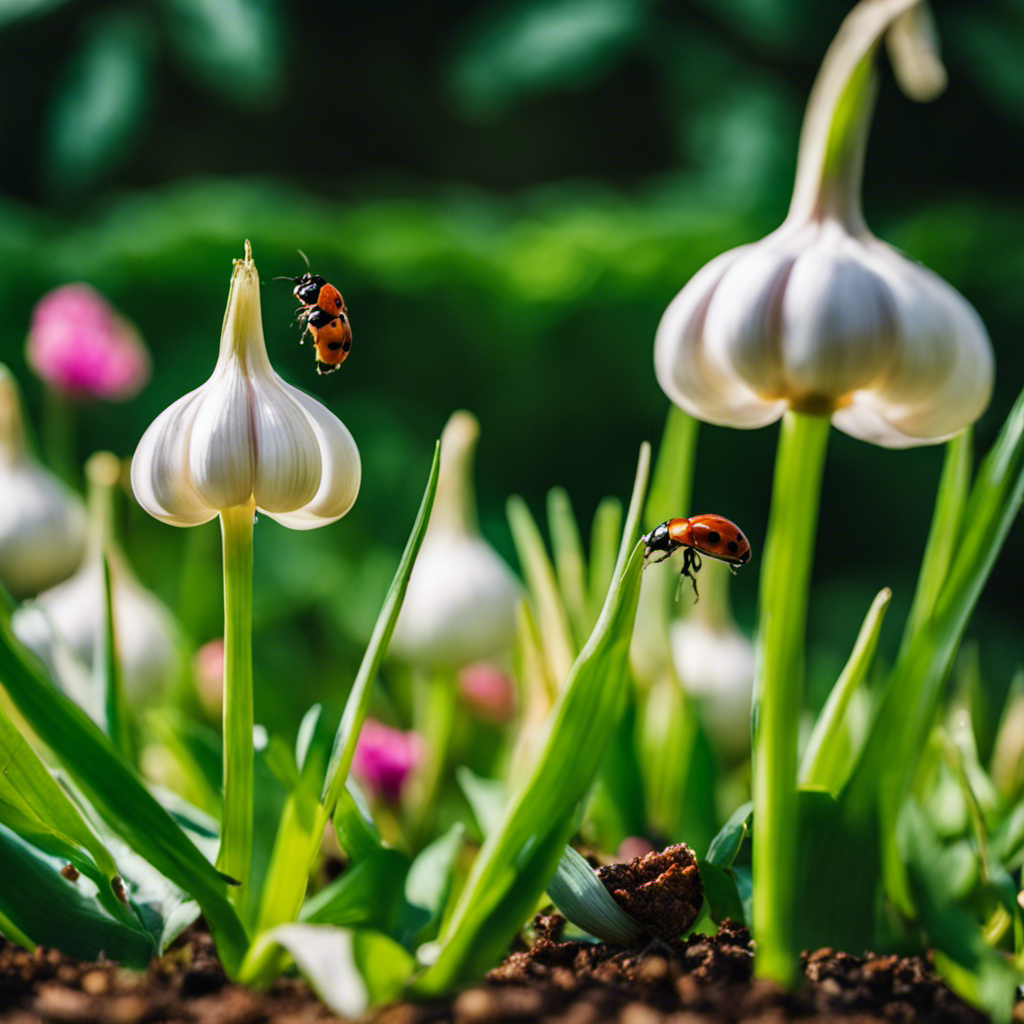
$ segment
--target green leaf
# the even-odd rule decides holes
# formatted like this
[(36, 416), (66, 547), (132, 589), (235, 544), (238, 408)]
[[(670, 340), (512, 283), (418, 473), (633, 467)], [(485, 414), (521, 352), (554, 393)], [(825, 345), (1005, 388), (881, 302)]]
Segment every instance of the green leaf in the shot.
[[(27, 838), (40, 835), (54, 835), (75, 848), (88, 852), (98, 869), (105, 875), (108, 882), (118, 874), (118, 868), (111, 854), (89, 827), (78, 810), (32, 748), (14, 726), (4, 711), (0, 707), (0, 822), (10, 825)], [(12, 812), (21, 812), (16, 824)]]
[(570, 622), (574, 639), (574, 649), (578, 650), (592, 629), (593, 623), (588, 607), (587, 595), (586, 568), (579, 530), (568, 494), (563, 488), (553, 488), (548, 495), (548, 517), (554, 561), (561, 598)]
[(707, 862), (716, 867), (724, 869), (731, 867), (737, 856), (744, 840), (749, 835), (753, 811), (753, 802), (747, 801), (736, 810), (712, 841), (707, 854)]
[(365, 859), (351, 866), (340, 876), (307, 900), (301, 911), (300, 920), (307, 923), (341, 926), (368, 926), (392, 933), (399, 914), (409, 866), (409, 857), (397, 851), (383, 848)]
[(346, 783), (361, 728), (367, 712), (372, 686), (387, 650), (404, 598), (412, 570), (426, 531), (436, 492), (440, 461), (440, 442), (437, 443), (425, 493), (404, 552), (388, 592), (345, 706), (327, 768), (321, 799), (328, 816), (332, 814)]
[(456, 770), (456, 779), (470, 806), (482, 837), (487, 838), (495, 829), (501, 821), (508, 803), (507, 785), (504, 780), (486, 778), (476, 774), (466, 766), (459, 766)]
[(1003, 955), (986, 944), (980, 927), (971, 915), (953, 902), (942, 847), (915, 802), (909, 798), (902, 809), (898, 827), (898, 844), (906, 862), (910, 888), (922, 923), (932, 943), (937, 967), (957, 993), (990, 1016), (996, 1024), (1009, 1024), (1017, 988), (1024, 977)]
[(39, 16), (68, 2), (68, 0), (5, 0), (0, 7), (0, 29), (21, 18)]
[(623, 509), (619, 498), (610, 496), (602, 500), (596, 509), (592, 526), (589, 565), (590, 594), (589, 599), (591, 620), (596, 622), (613, 579), (618, 543), (621, 532)]
[(464, 841), (465, 829), (461, 823), (456, 823), (445, 833), (422, 850), (411, 864), (404, 886), (404, 901), (399, 924), (399, 936), (404, 944), (412, 946), (427, 940), (429, 933), (439, 920), (451, 889), (455, 863)]
[(82, 876), (74, 883), (61, 875), (62, 861), (39, 850), (0, 824), (0, 876), (6, 880), (0, 888), (0, 920), (6, 920), (35, 943), (59, 948), (67, 955), (86, 960), (97, 960), (102, 954), (136, 968), (145, 967), (155, 953), (155, 943), (141, 925), (130, 926), (110, 916), (96, 897), (96, 889)]
[(944, 465), (939, 485), (934, 514), (926, 546), (913, 603), (904, 631), (903, 646), (907, 646), (911, 640), (931, 618), (939, 594), (948, 574), (960, 537), (971, 479), (973, 430), (968, 428), (947, 443)]
[(744, 924), (748, 923), (734, 873), (730, 870), (716, 865), (706, 860), (699, 860), (698, 865), (705, 899), (711, 920), (720, 925), (727, 918), (737, 923)]
[(293, 957), (299, 970), (330, 1009), (344, 1017), (358, 1018), (371, 1006), (396, 998), (417, 967), (411, 955), (393, 939), (377, 931), (345, 929), (322, 925), (293, 923), (281, 925), (260, 937), (253, 949), (262, 955), (276, 946), (286, 949)]
[(0, 623), (0, 678), (12, 702), (43, 742), (49, 747), (99, 816), (134, 850), (165, 875), (191, 894), (200, 904), (217, 941), (219, 953), (229, 973), (238, 967), (248, 941), (238, 918), (226, 897), (224, 880), (157, 801), (95, 723), (41, 675), (38, 665), (20, 646), (6, 623)]
[(150, 97), (151, 40), (147, 25), (132, 12), (118, 7), (102, 10), (89, 24), (70, 63), (59, 78), (56, 95), (45, 125), (49, 160), (49, 176), (52, 187), (60, 193), (76, 194), (88, 189), (123, 160), (142, 126)]
[(416, 984), (421, 993), (439, 992), (492, 966), (547, 886), (576, 823), (578, 808), (592, 784), (620, 714), (628, 670), (628, 655), (639, 592), (643, 553), (641, 544), (632, 541), (637, 536), (650, 459), (649, 446), (643, 445), (614, 582), (595, 629), (573, 667), (544, 726), (529, 775), (508, 804), (498, 827), (488, 836), (442, 933), (440, 956)]
[(516, 495), (507, 501), (507, 514), (518, 558), (540, 630), (541, 643), (549, 675), (558, 687), (562, 686), (571, 668), (576, 652), (568, 617), (559, 592), (553, 567), (548, 557), (541, 534), (524, 500)]
[(161, 0), (170, 23), (170, 37), (187, 67), (206, 85), (246, 106), (259, 106), (278, 92), (283, 85), (284, 57), (282, 44), (285, 34), (277, 4), (270, 0)]
[(105, 730), (127, 761), (132, 762), (132, 745), (121, 668), (117, 654), (115, 633), (111, 575), (109, 555), (105, 553), (102, 562), (103, 593), (98, 640), (93, 670), (93, 683), (96, 690), (102, 697)]
[(597, 938), (624, 946), (631, 946), (643, 933), (643, 929), (621, 909), (589, 863), (572, 846), (566, 846), (553, 878), (547, 887), (547, 895), (567, 919)]
[(873, 659), (885, 614), (893, 593), (886, 587), (875, 598), (864, 620), (847, 663), (839, 677), (816, 721), (814, 729), (803, 755), (800, 770), (801, 785), (806, 788), (821, 788), (837, 794), (853, 767), (850, 749), (841, 742), (850, 703), (865, 677)]
[(373, 855), (383, 848), (381, 837), (364, 796), (353, 780), (349, 779), (338, 797), (333, 814), (333, 822), (339, 842), (351, 862), (358, 862)]

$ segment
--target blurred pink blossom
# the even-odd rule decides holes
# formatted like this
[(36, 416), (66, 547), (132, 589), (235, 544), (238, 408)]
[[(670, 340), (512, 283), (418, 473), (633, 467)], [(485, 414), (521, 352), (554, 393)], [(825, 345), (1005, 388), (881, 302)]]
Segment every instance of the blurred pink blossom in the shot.
[(219, 718), (222, 710), (224, 665), (224, 638), (216, 638), (205, 643), (195, 653), (192, 663), (193, 676), (199, 701), (203, 708), (211, 717)]
[(76, 398), (98, 398), (110, 401), (124, 401), (136, 395), (151, 376), (149, 355), (135, 327), (117, 313), (103, 297), (89, 285), (77, 283), (57, 288), (43, 297), (34, 308), (27, 345), (28, 362), (37, 374), (57, 392)]
[(392, 728), (369, 717), (364, 723), (358, 740), (353, 763), (353, 770), (370, 789), (390, 803), (398, 803), (402, 788), (409, 774), (420, 761), (422, 754), (422, 741), (419, 735), (412, 731), (406, 732)]
[(476, 662), (466, 666), (458, 672), (458, 690), (467, 705), (480, 719), (496, 724), (501, 724), (510, 720), (514, 713), (516, 700), (514, 686), (510, 677), (495, 665), (485, 662)]

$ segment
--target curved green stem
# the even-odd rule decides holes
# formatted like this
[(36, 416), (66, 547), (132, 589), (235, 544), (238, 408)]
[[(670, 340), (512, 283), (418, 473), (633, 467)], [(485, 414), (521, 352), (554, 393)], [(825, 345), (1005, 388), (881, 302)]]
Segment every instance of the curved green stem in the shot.
[(828, 419), (791, 411), (783, 418), (776, 463), (775, 480), (762, 574), (755, 708), (754, 769), (753, 925), (757, 942), (756, 973), (787, 986), (795, 980), (799, 950), (795, 949), (793, 923), (797, 845), (797, 740), (803, 693), (804, 648), (808, 594), (813, 558), (822, 473), (830, 425)]
[(242, 884), (231, 893), (237, 907), (247, 904), (245, 885), (249, 882), (253, 828), (253, 727), (254, 721), (252, 683), (252, 594), (254, 505), (250, 503), (221, 511), (224, 572), (224, 638), (225, 644), (223, 726), (224, 755), (223, 762), (224, 802), (221, 844), (217, 864), (218, 869)]

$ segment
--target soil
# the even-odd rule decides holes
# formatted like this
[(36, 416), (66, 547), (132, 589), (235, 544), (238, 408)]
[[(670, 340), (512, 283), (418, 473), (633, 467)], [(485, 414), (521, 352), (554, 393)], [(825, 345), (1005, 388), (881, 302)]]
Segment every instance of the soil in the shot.
[[(726, 922), (715, 936), (695, 935), (684, 941), (653, 940), (642, 948), (624, 950), (611, 945), (560, 941), (563, 919), (554, 914), (534, 921), (538, 939), (530, 949), (510, 955), (482, 984), (437, 1004), (397, 1004), (375, 1012), (367, 1024), (490, 1024), (541, 1021), (551, 1024), (737, 1024), (781, 1024), (794, 1019), (806, 1024), (984, 1024), (985, 1018), (955, 997), (937, 977), (928, 958), (858, 957), (823, 949), (804, 957), (805, 984), (799, 993), (789, 996), (771, 984), (752, 981), (752, 950), (747, 929)], [(45, 948), (28, 953), (0, 940), (0, 1020), (8, 1024), (141, 1024), (155, 1020), (188, 1024), (298, 1024), (338, 1021), (299, 978), (281, 978), (268, 993), (258, 994), (227, 982), (207, 935), (194, 929), (145, 972), (129, 972), (110, 962), (82, 963)], [(1014, 1019), (1024, 1021), (1021, 1004)]]

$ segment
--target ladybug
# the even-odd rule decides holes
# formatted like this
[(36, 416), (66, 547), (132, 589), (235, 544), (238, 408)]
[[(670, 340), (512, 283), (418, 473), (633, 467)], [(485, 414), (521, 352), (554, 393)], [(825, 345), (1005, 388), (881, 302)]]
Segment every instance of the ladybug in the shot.
[[(724, 517), (714, 514), (702, 514), (686, 518), (674, 518), (662, 523), (644, 537), (645, 547), (644, 555), (645, 565), (658, 563), (668, 558), (680, 547), (685, 548), (681, 576), (691, 579), (695, 594), (699, 600), (695, 573), (701, 569), (703, 555), (725, 562), (735, 575), (736, 566), (747, 563), (751, 556), (750, 544), (736, 525)], [(661, 557), (647, 561), (654, 552), (661, 552)]]
[[(280, 277), (274, 280), (289, 280), (295, 284), (293, 293), (301, 304), (297, 311), (297, 319), (305, 324), (305, 330), (309, 331), (314, 343), (317, 373), (324, 374), (335, 371), (346, 359), (351, 348), (352, 332), (346, 306), (340, 292), (322, 277), (308, 272), (296, 278)], [(305, 253), (299, 252), (306, 260)]]

